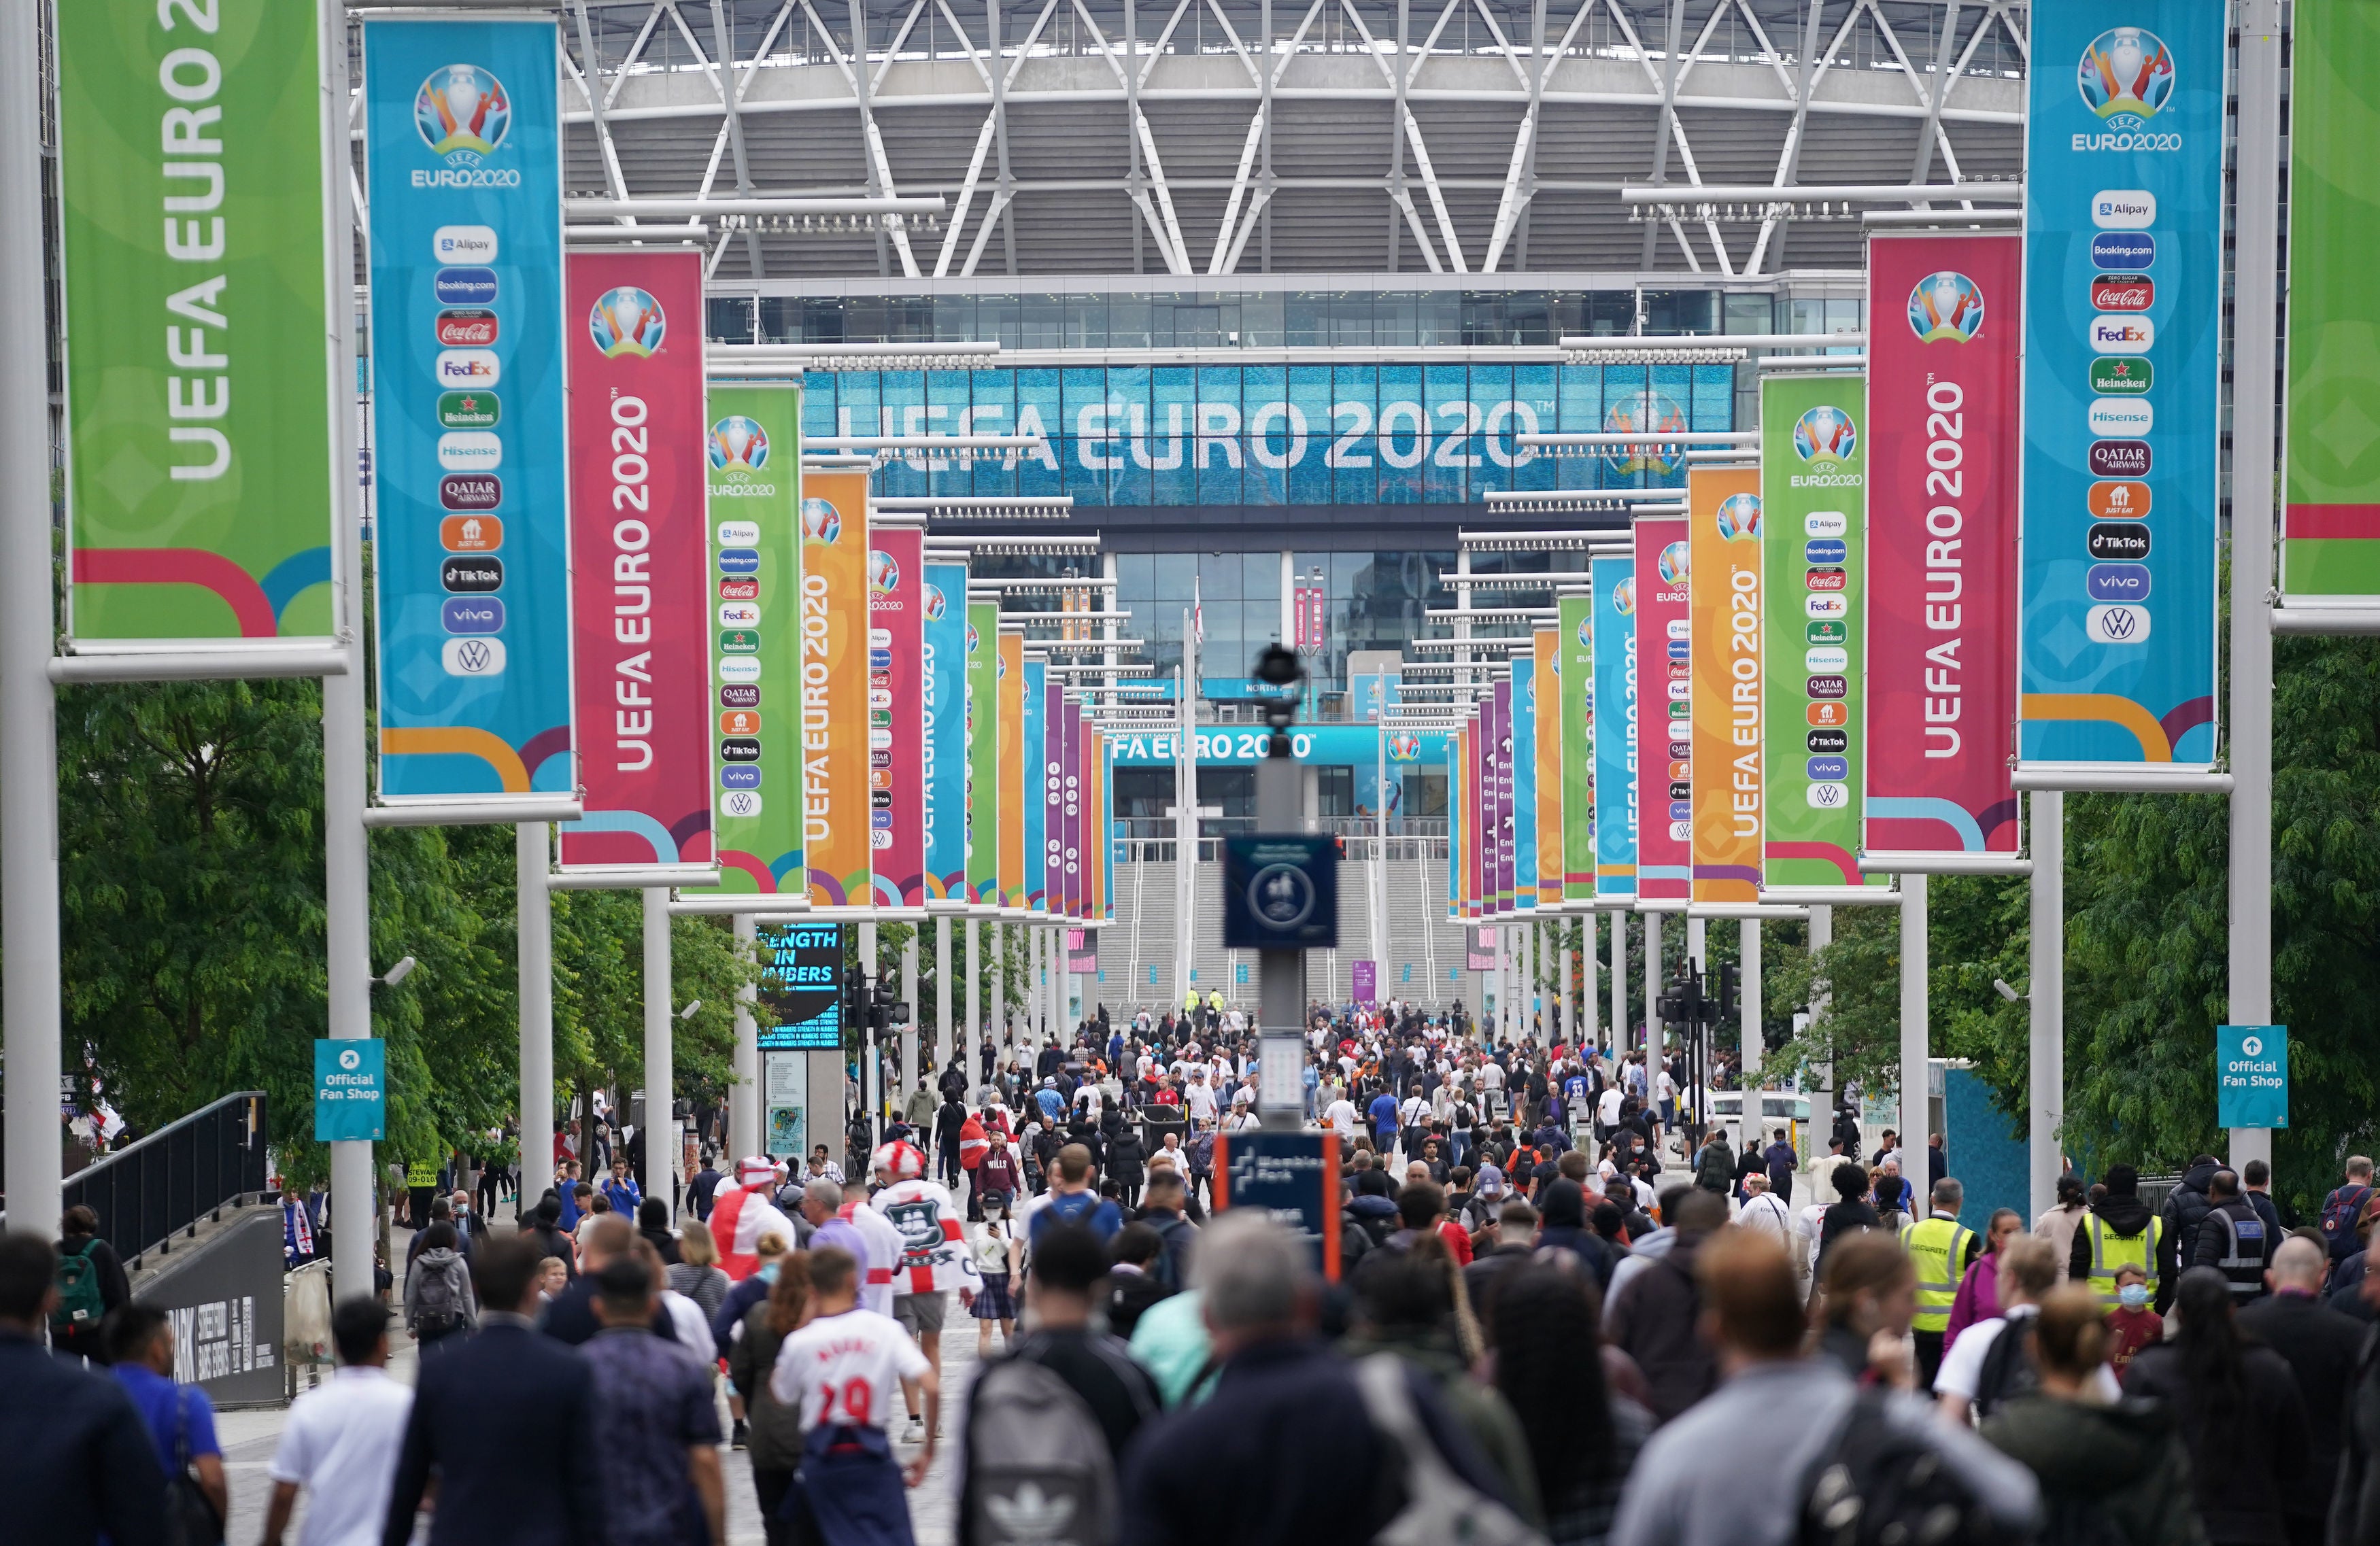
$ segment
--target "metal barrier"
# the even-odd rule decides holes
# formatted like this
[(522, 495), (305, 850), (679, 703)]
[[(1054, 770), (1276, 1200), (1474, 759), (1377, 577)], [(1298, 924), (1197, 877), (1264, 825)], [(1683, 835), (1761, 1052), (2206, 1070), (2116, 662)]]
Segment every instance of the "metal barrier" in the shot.
[[(265, 1093), (249, 1091), (227, 1095), (91, 1164), (64, 1181), (62, 1206), (90, 1206), (99, 1217), (98, 1237), (109, 1242), (130, 1267), (151, 1250), (165, 1250), (176, 1233), (195, 1234), (198, 1222), (269, 1187)], [(55, 1234), (56, 1220), (43, 1220), (33, 1226)], [(0, 1214), (0, 1228), (10, 1222)]]

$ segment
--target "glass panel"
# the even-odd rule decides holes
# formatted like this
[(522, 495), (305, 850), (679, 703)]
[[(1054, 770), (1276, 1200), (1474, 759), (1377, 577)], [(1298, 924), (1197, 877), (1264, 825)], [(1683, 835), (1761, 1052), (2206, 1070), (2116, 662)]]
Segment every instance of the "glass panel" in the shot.
[(1243, 502), (1242, 370), (1236, 366), (1199, 368), (1196, 373), (1196, 501), (1203, 504), (1235, 505)]
[(1429, 417), (1422, 397), (1422, 368), (1415, 366), (1383, 366), (1378, 368), (1378, 405), (1373, 426), (1373, 450), (1378, 465), (1378, 501), (1384, 504), (1422, 502), (1423, 469), (1432, 444)]
[(1333, 367), (1332, 371), (1333, 405), (1330, 443), (1324, 450), (1324, 460), (1331, 474), (1331, 494), (1335, 502), (1345, 504), (1375, 503), (1378, 492), (1378, 449), (1373, 433), (1379, 393), (1377, 367)]
[(1245, 367), (1243, 381), (1243, 400), (1249, 462), (1244, 480), (1245, 504), (1279, 504), (1285, 501), (1285, 470), (1308, 452), (1305, 437), (1296, 435), (1286, 412), (1284, 368), (1277, 366)]
[(1304, 423), (1305, 446), (1287, 472), (1286, 499), (1292, 504), (1328, 505), (1332, 498), (1332, 478), (1328, 455), (1333, 438), (1332, 368), (1326, 366), (1296, 366), (1288, 370), (1288, 401)]

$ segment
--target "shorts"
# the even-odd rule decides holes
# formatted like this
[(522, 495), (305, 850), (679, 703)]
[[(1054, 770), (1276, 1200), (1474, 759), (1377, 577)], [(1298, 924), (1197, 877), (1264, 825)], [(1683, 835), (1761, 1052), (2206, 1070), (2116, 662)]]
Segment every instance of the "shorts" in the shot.
[(917, 1294), (896, 1294), (893, 1300), (893, 1317), (904, 1328), (914, 1335), (939, 1334), (944, 1327), (946, 1293), (941, 1290)]

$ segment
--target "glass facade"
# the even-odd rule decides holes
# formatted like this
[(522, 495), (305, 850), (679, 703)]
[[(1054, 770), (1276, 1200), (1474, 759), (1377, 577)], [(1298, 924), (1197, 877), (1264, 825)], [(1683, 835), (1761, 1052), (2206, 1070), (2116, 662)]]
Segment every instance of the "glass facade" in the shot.
[(969, 461), (919, 451), (889, 463), (879, 475), (878, 492), (890, 495), (1072, 497), (1075, 508), (1214, 505), (1478, 504), (1487, 492), (1682, 487), (1683, 464), (1675, 448), (1560, 458), (1515, 445), (1514, 436), (1541, 431), (1726, 430), (1735, 427), (1734, 368), (1725, 365), (1417, 365), (999, 368), (995, 369), (812, 372), (804, 379), (805, 437), (1017, 435), (1046, 437), (1047, 449)]

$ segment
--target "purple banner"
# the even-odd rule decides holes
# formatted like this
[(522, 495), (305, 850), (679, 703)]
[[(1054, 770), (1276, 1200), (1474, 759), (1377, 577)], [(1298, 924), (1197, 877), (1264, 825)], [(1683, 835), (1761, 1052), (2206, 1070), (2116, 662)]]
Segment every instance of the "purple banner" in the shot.
[(1352, 971), (1352, 990), (1354, 1000), (1359, 1003), (1371, 1003), (1377, 1001), (1377, 987), (1378, 967), (1375, 961), (1366, 960), (1354, 961)]
[(1496, 683), (1493, 695), (1495, 767), (1494, 792), (1496, 803), (1496, 912), (1500, 916), (1514, 911), (1515, 872), (1512, 748), (1512, 684), (1509, 677)]

